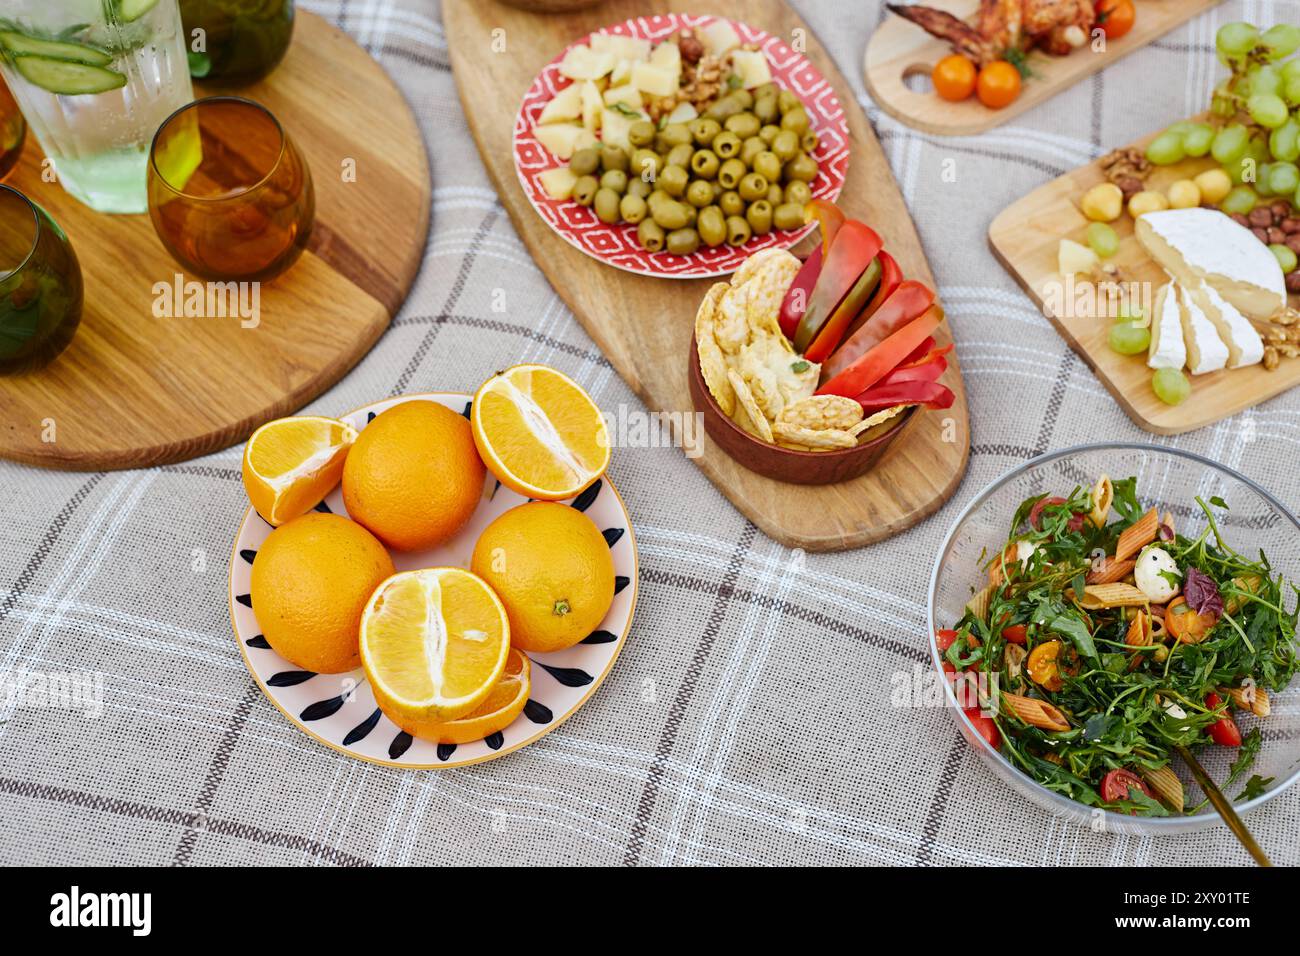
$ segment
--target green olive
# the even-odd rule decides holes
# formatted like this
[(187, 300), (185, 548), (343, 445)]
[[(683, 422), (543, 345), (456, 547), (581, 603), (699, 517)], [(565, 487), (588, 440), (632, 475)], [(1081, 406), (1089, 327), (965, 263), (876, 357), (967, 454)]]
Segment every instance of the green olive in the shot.
[(695, 253), (699, 249), (700, 237), (695, 228), (680, 228), (669, 233), (666, 242), (666, 248), (669, 253), (683, 256)]
[(727, 190), (720, 194), (718, 204), (725, 215), (736, 215), (743, 214), (745, 210), (745, 202), (735, 190)]
[(776, 94), (756, 97), (752, 110), (754, 114), (762, 124), (771, 124), (779, 121), (780, 114)]
[(739, 102), (742, 108), (746, 110), (751, 109), (754, 102), (754, 96), (750, 91), (743, 88), (739, 88), (732, 91), (729, 96)]
[(712, 179), (717, 175), (720, 163), (718, 157), (711, 149), (700, 149), (692, 156), (690, 169), (695, 176), (705, 179)]
[(619, 204), (619, 211), (622, 219), (628, 223), (639, 224), (648, 214), (647, 204), (644, 199), (629, 193), (622, 197)]
[(800, 136), (792, 130), (783, 130), (772, 140), (771, 151), (783, 162), (793, 158), (800, 150)]
[(627, 195), (632, 195), (644, 199), (648, 199), (653, 190), (652, 183), (640, 177), (638, 177), (629, 181), (627, 189)]
[(668, 152), (665, 158), (665, 165), (674, 165), (679, 166), (685, 169), (689, 168), (690, 160), (694, 153), (694, 148), (692, 144), (688, 143), (683, 143), (672, 147)]
[(801, 135), (809, 129), (809, 118), (803, 107), (799, 107), (783, 113), (780, 126), (784, 130), (791, 130)]
[(738, 191), (743, 200), (754, 201), (766, 196), (770, 183), (759, 173), (750, 173), (743, 177), (738, 185)]
[(759, 235), (765, 235), (772, 230), (773, 207), (766, 199), (756, 201), (749, 205), (745, 212), (745, 218), (754, 234)]
[(783, 191), (780, 185), (775, 183), (771, 183), (766, 194), (766, 201), (774, 207), (785, 201)]
[(599, 187), (598, 181), (594, 175), (585, 175), (578, 178), (573, 189), (572, 197), (580, 206), (590, 206), (594, 200), (595, 195)]
[(738, 216), (733, 216), (726, 219), (727, 235), (727, 244), (734, 246), (744, 245), (752, 236), (752, 230), (746, 219)]
[(711, 149), (721, 159), (726, 160), (738, 156), (742, 147), (742, 140), (732, 131), (723, 131), (714, 139)]
[(758, 136), (753, 136), (744, 140), (738, 157), (747, 167), (751, 164), (755, 156), (767, 148), (767, 144)]
[(664, 230), (652, 219), (647, 218), (642, 220), (638, 226), (637, 232), (638, 240), (643, 248), (651, 252), (657, 252), (662, 250), (666, 241)]
[(669, 123), (658, 135), (669, 148), (683, 144), (690, 144), (692, 140), (692, 134), (690, 128), (685, 123)]
[(813, 130), (809, 129), (802, 134), (800, 145), (805, 152), (810, 154), (816, 150), (819, 144), (819, 137)]
[(759, 131), (758, 135), (767, 148), (773, 143), (777, 135), (781, 132), (781, 128), (776, 125), (769, 124), (762, 127)]
[(654, 221), (665, 230), (673, 230), (682, 228), (690, 221), (693, 208), (679, 202), (660, 202), (649, 210)]
[(603, 145), (600, 151), (600, 163), (602, 170), (616, 170), (627, 171), (629, 164), (629, 158), (627, 152), (619, 147), (611, 145)]
[(732, 93), (717, 99), (703, 114), (707, 118), (713, 119), (721, 122), (747, 107)]
[(713, 187), (711, 182), (702, 179), (698, 179), (691, 182), (686, 193), (686, 199), (689, 204), (698, 208), (710, 205), (714, 198)]
[(789, 161), (784, 168), (784, 175), (787, 181), (798, 180), (809, 182), (815, 180), (818, 174), (818, 163), (805, 153), (801, 152)]
[(652, 210), (657, 203), (672, 199), (660, 188), (655, 187), (646, 198), (648, 207)]
[(710, 205), (700, 210), (696, 228), (700, 238), (706, 246), (715, 247), (721, 244), (726, 240), (727, 232), (726, 220), (720, 207)]
[(658, 175), (663, 166), (663, 158), (652, 150), (645, 148), (639, 148), (633, 154), (629, 172), (631, 178), (653, 181)]
[(764, 151), (756, 156), (751, 166), (753, 171), (761, 175), (771, 183), (780, 181), (782, 169), (782, 163), (775, 153), (770, 151)]
[(569, 162), (569, 168), (576, 176), (580, 177), (594, 173), (600, 165), (600, 150), (594, 147), (587, 147), (574, 152)]
[(756, 115), (750, 112), (742, 112), (728, 118), (724, 125), (727, 130), (734, 133), (743, 140), (758, 133), (762, 124)]
[(683, 203), (682, 206), (686, 213), (686, 226), (692, 227), (696, 224), (698, 215), (698, 208), (688, 203)]
[(668, 165), (660, 173), (658, 179), (658, 186), (671, 197), (680, 197), (684, 192), (690, 178), (685, 168), (674, 165)]
[(777, 229), (786, 230), (800, 229), (804, 224), (803, 206), (793, 203), (784, 203), (773, 209), (773, 223)]
[(628, 140), (632, 146), (645, 146), (653, 142), (658, 132), (654, 124), (648, 120), (639, 120), (632, 123), (628, 129)]
[(708, 147), (716, 135), (720, 132), (722, 127), (716, 120), (701, 116), (689, 124), (689, 129), (694, 142), (699, 147)]
[(786, 186), (784, 192), (784, 202), (797, 204), (804, 207), (812, 199), (811, 190), (807, 182), (800, 180), (792, 180)]
[(626, 191), (628, 181), (628, 177), (627, 173), (621, 170), (611, 169), (602, 174), (599, 185), (603, 188), (612, 190), (620, 195)]
[(618, 223), (620, 214), (620, 196), (615, 190), (605, 187), (597, 190), (594, 198), (593, 207), (598, 218), (603, 222), (610, 224)]
[(775, 97), (779, 93), (779, 89), (774, 82), (769, 81), (754, 88), (752, 92), (755, 98), (761, 98), (767, 96), (771, 96)]
[(790, 112), (797, 108), (802, 110), (802, 104), (796, 95), (788, 89), (781, 89), (778, 93), (778, 104), (783, 114)]
[(748, 171), (745, 164), (740, 159), (729, 159), (720, 166), (717, 176), (717, 182), (725, 189), (733, 191)]

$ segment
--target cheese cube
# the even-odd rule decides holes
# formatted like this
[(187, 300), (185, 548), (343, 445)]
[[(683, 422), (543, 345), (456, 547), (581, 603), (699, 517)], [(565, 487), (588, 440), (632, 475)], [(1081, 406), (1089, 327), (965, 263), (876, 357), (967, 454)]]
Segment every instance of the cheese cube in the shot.
[(681, 123), (686, 123), (698, 117), (698, 111), (692, 103), (684, 101), (676, 105), (667, 117), (666, 124)]
[(678, 75), (661, 66), (641, 62), (633, 64), (632, 77), (632, 83), (637, 89), (654, 96), (663, 97), (673, 96), (678, 88)]
[(751, 51), (737, 50), (731, 54), (733, 70), (740, 78), (742, 87), (746, 89), (752, 89), (772, 81), (771, 75), (766, 56), (760, 51)]
[(539, 175), (539, 180), (546, 193), (551, 199), (559, 201), (566, 201), (571, 198), (577, 179), (576, 175), (567, 167), (562, 166), (546, 170)]
[(581, 101), (582, 85), (574, 82), (555, 95), (545, 106), (537, 121), (539, 125), (557, 122), (566, 122), (580, 118), (582, 108)]
[(1070, 276), (1081, 273), (1086, 274), (1090, 273), (1100, 265), (1100, 258), (1092, 249), (1072, 240), (1061, 239), (1058, 248), (1058, 271), (1064, 276)]
[(586, 81), (583, 86), (582, 95), (581, 115), (583, 126), (594, 133), (600, 128), (600, 121), (604, 106), (602, 95), (593, 81)]
[(681, 64), (680, 48), (675, 42), (667, 41), (655, 47), (649, 57), (649, 62), (653, 65), (661, 67), (675, 74), (680, 74)]
[(570, 158), (575, 150), (582, 147), (587, 139), (594, 143), (595, 137), (580, 124), (551, 124), (536, 127), (533, 132), (538, 142), (557, 158), (566, 160)]
[(644, 114), (639, 113), (634, 116), (627, 116), (615, 109), (607, 108), (603, 111), (601, 122), (602, 130), (601, 141), (605, 144), (619, 147), (631, 152), (632, 148), (629, 139), (629, 130), (632, 123), (644, 118)]
[(640, 91), (630, 84), (614, 87), (605, 91), (603, 98), (605, 105), (612, 106), (616, 103), (622, 103), (639, 111), (643, 106), (643, 101)]
[(609, 79), (611, 87), (621, 86), (630, 83), (633, 63), (631, 59), (619, 59), (616, 64), (610, 75)]
[(722, 19), (718, 19), (698, 31), (697, 35), (708, 52), (715, 57), (720, 57), (728, 51), (741, 45), (741, 41), (735, 30), (729, 22)]
[(595, 53), (586, 45), (580, 44), (569, 49), (560, 65), (559, 70), (561, 74), (576, 80), (595, 80), (611, 72), (616, 62), (614, 55), (610, 53)]

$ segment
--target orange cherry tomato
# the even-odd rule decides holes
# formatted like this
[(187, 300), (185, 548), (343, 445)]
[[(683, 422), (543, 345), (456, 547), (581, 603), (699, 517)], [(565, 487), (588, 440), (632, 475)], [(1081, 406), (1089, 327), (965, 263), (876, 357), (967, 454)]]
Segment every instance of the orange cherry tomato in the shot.
[(1054, 692), (1061, 690), (1063, 685), (1058, 665), (1058, 661), (1062, 648), (1061, 642), (1053, 640), (1039, 645), (1030, 652), (1027, 663), (1029, 675), (1032, 680), (1049, 691)]
[(1019, 71), (1010, 63), (1004, 60), (999, 60), (988, 64), (978, 72), (976, 91), (981, 104), (993, 109), (1001, 109), (1011, 104), (1019, 96), (1021, 89), (1021, 77)]
[(1108, 39), (1117, 39), (1127, 34), (1134, 25), (1136, 13), (1132, 0), (1098, 0), (1096, 6), (1097, 22)]
[(1185, 597), (1179, 596), (1168, 605), (1165, 614), (1165, 622), (1167, 630), (1179, 643), (1196, 644), (1203, 640), (1218, 621), (1218, 616), (1210, 612), (1196, 613), (1186, 602)]
[(975, 65), (970, 59), (959, 54), (951, 54), (941, 59), (933, 68), (931, 78), (936, 92), (941, 98), (951, 101), (960, 101), (969, 98), (975, 91), (977, 72)]

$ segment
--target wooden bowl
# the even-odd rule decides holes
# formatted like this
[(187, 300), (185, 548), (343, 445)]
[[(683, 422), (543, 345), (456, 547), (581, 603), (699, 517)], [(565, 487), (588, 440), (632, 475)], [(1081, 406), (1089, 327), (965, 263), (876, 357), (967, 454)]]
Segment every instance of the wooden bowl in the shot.
[(700, 366), (695, 340), (692, 334), (689, 358), (689, 385), (695, 410), (703, 415), (705, 430), (712, 440), (733, 459), (750, 470), (778, 481), (804, 485), (823, 485), (847, 481), (860, 477), (872, 469), (915, 416), (915, 406), (880, 427), (884, 429), (880, 434), (859, 443), (856, 447), (819, 452), (808, 452), (785, 448), (762, 441), (744, 430), (723, 412), (708, 390)]

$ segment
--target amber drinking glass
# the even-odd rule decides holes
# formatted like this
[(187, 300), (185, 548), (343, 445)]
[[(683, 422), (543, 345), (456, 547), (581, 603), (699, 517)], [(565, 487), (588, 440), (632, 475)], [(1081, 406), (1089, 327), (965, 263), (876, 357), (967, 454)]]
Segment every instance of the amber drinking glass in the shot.
[(152, 145), (148, 176), (149, 211), (156, 230), (165, 247), (185, 269), (206, 279), (264, 281), (274, 278), (292, 265), (306, 246), (314, 220), (314, 193), (310, 172), (301, 154), (273, 115), (262, 105), (239, 97), (221, 96), (199, 100), (177, 111), (159, 128)]
[(0, 182), (7, 177), (19, 160), (26, 135), (26, 124), (22, 113), (4, 81), (0, 78)]
[(71, 341), (81, 320), (83, 293), (79, 262), (65, 234), (44, 210), (12, 187), (0, 185), (0, 374), (25, 371), (42, 366), (56, 357)]

